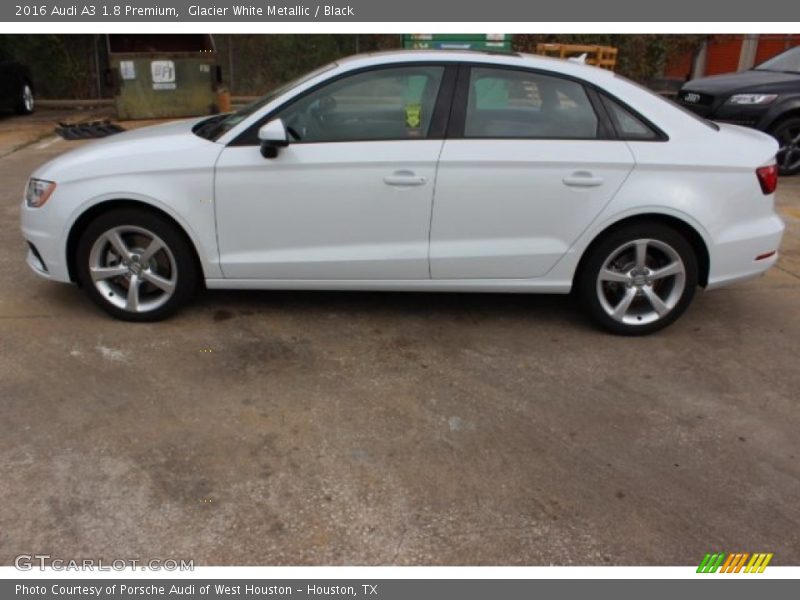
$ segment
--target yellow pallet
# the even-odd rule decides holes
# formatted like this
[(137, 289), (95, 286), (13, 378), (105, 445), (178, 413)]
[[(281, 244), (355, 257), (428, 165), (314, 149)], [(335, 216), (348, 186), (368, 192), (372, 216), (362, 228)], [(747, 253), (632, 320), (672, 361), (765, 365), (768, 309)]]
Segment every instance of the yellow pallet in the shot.
[(552, 43), (537, 43), (535, 51), (536, 54), (560, 58), (564, 59), (579, 56), (586, 53), (586, 64), (587, 64), (614, 71), (616, 66), (618, 49), (615, 47), (595, 45), (564, 44)]

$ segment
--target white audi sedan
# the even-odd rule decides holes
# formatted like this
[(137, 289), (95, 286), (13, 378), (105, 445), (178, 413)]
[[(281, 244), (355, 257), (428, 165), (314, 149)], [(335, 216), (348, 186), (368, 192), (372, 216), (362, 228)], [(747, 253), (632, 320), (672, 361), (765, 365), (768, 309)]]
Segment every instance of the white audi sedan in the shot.
[(81, 146), (40, 167), (30, 176), (22, 208), (22, 231), (28, 243), (28, 263), (37, 274), (54, 281), (79, 283), (97, 304), (116, 317), (137, 322), (162, 319), (190, 299), (197, 288), (449, 291), (577, 293), (595, 322), (616, 333), (644, 335), (674, 322), (690, 303), (698, 286), (711, 289), (759, 275), (775, 263), (784, 225), (774, 210), (777, 142), (759, 131), (703, 121), (634, 83), (603, 69), (537, 56), (407, 51), (357, 56), (333, 63), (277, 89), (238, 112), (134, 130)]

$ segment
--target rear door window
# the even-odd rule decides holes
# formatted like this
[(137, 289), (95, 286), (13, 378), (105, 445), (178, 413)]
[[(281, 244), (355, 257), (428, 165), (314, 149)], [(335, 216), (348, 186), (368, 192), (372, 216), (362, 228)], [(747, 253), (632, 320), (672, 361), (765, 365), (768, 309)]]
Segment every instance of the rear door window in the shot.
[(464, 134), (468, 138), (584, 139), (599, 138), (600, 123), (583, 85), (572, 80), (526, 71), (497, 68), (471, 67)]

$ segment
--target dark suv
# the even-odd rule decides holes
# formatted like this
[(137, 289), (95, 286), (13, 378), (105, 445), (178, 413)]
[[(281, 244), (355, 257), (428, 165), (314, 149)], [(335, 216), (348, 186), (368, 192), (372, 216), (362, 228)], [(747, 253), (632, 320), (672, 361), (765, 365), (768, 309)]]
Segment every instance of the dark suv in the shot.
[(800, 172), (800, 47), (794, 47), (747, 71), (697, 79), (687, 82), (680, 90), (678, 99), (681, 104), (701, 116), (712, 120), (737, 124), (755, 128), (770, 133), (779, 141), (780, 149), (777, 158), (781, 175), (792, 175)]

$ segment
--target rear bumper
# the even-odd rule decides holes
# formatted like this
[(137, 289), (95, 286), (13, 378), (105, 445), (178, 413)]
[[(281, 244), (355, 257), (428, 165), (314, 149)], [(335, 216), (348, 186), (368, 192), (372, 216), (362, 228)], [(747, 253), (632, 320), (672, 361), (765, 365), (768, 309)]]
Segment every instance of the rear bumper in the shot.
[(759, 276), (765, 272), (777, 262), (779, 249), (785, 226), (779, 216), (773, 214), (756, 221), (737, 226), (726, 231), (712, 249), (709, 277), (707, 289), (713, 289)]

